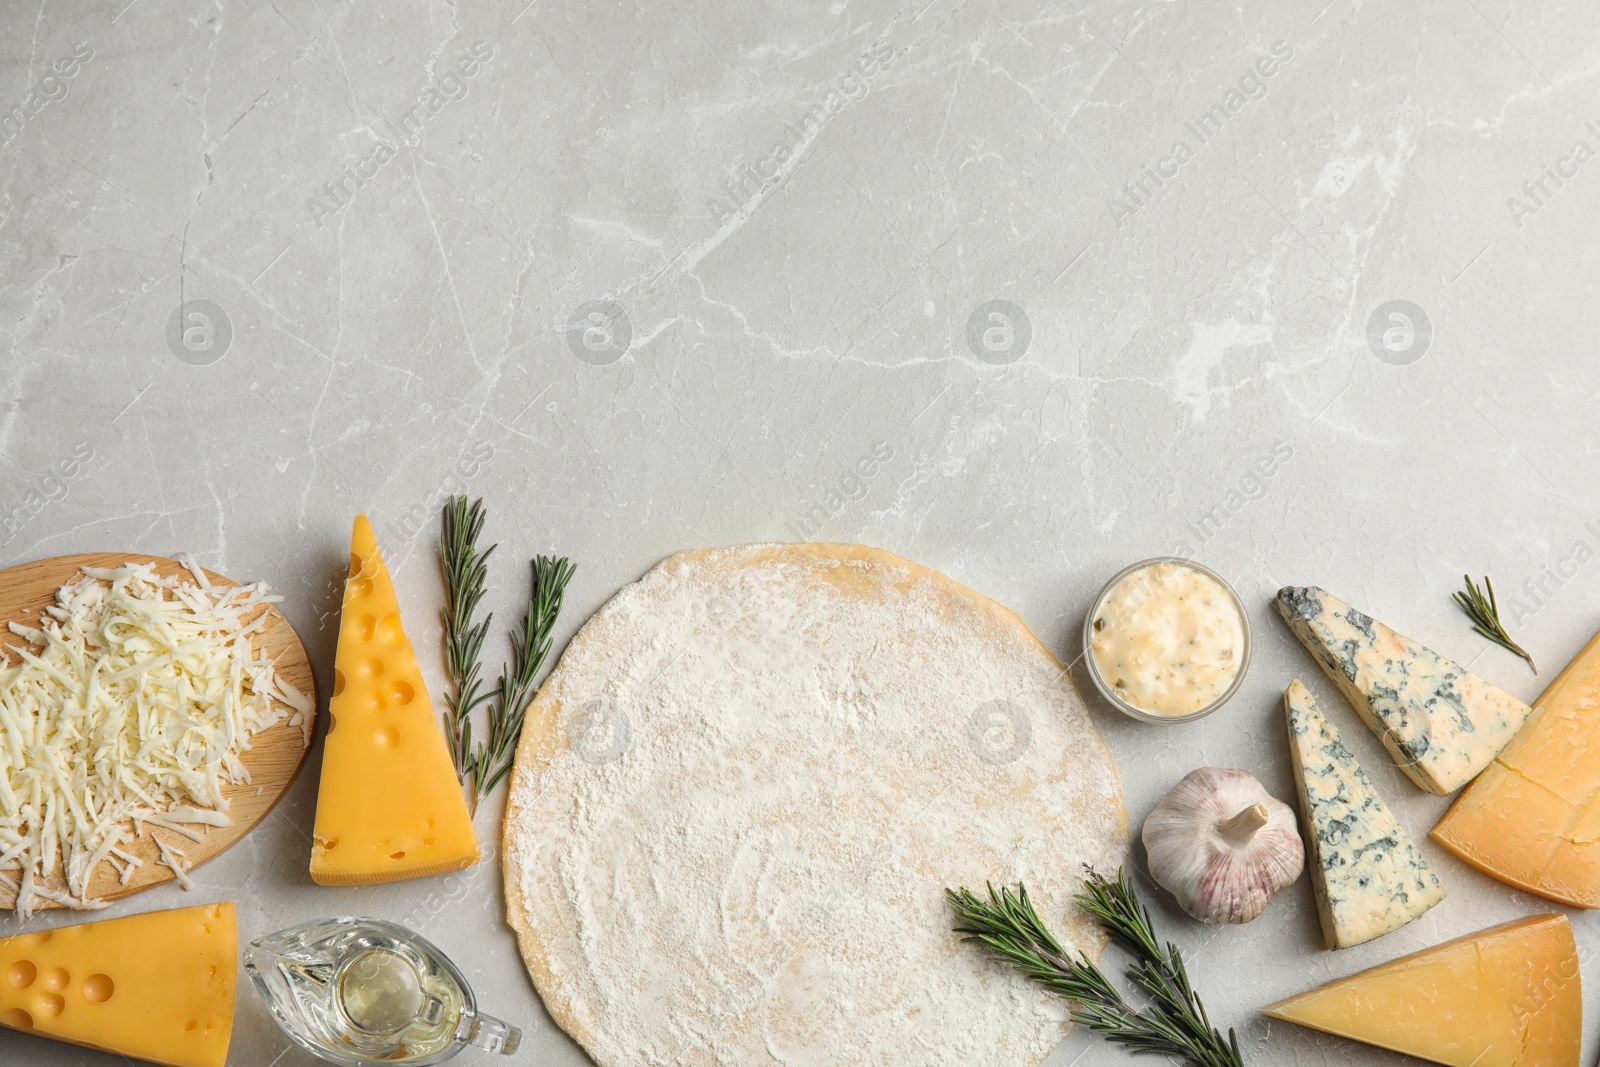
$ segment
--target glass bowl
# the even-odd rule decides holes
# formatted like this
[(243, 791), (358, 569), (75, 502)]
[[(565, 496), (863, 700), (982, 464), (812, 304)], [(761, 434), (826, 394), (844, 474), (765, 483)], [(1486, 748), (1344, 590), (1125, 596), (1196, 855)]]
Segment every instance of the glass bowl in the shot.
[[(1252, 643), (1250, 622), (1242, 600), (1229, 582), (1213, 570), (1184, 557), (1159, 556), (1140, 560), (1117, 572), (1100, 590), (1084, 620), (1082, 634), (1082, 650), (1087, 672), (1096, 690), (1115, 708), (1131, 718), (1142, 722), (1162, 724), (1174, 724), (1194, 722), (1213, 713), (1224, 705), (1239, 689), (1249, 669)], [(1146, 567), (1162, 563), (1171, 563), (1211, 577), (1226, 591), (1239, 615), (1243, 639), (1238, 671), (1229, 687), (1208, 705), (1184, 715), (1165, 715), (1149, 711), (1132, 704), (1117, 694), (1108, 680), (1103, 677), (1093, 652), (1094, 624), (1111, 592), (1127, 576)]]

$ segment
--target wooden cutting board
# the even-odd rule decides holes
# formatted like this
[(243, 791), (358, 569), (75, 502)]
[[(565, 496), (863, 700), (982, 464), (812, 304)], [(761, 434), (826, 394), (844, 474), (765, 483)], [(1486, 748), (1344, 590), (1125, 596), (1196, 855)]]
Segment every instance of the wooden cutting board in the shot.
[[(223, 787), (232, 824), (225, 827), (193, 827), (205, 837), (198, 843), (172, 831), (157, 828), (170, 847), (180, 848), (192, 870), (229, 848), (265, 818), (293, 780), (304, 759), (317, 705), (315, 680), (306, 650), (290, 623), (275, 607), (267, 607), (268, 620), (263, 630), (254, 635), (253, 648), (273, 658), (280, 676), (312, 701), (311, 721), (303, 728), (284, 720), (250, 738), (251, 747), (240, 759), (251, 775), (249, 784)], [(161, 576), (190, 573), (176, 560), (134, 553), (86, 553), (36, 561), (0, 571), (0, 648), (23, 642), (6, 628), (11, 621), (37, 629), (41, 611), (54, 601), (57, 590), (77, 577), (81, 567), (116, 568), (128, 563), (153, 563)], [(119, 875), (109, 862), (99, 866), (89, 888), (89, 897), (112, 901), (176, 878), (174, 872), (159, 861), (158, 849), (148, 826), (132, 845), (121, 847), (142, 860), (125, 885), (119, 885)], [(215, 585), (230, 587), (240, 584), (206, 569), (206, 577)], [(0, 883), (0, 909), (15, 906), (12, 892)], [(65, 886), (59, 875), (40, 883), (61, 891)], [(40, 910), (60, 906), (40, 901)], [(15, 657), (3, 657), (14, 666)]]

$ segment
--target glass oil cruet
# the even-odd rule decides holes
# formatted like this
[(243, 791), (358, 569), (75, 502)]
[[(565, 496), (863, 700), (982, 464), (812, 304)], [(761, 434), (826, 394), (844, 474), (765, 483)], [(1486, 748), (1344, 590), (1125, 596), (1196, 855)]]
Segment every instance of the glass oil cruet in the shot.
[(376, 1062), (421, 1066), (442, 1063), (468, 1047), (511, 1055), (520, 1043), (521, 1030), (477, 1011), (475, 998), (465, 977), (436, 946), (403, 926), (372, 918), (337, 917), (310, 921), (255, 940), (245, 949), (245, 967), (278, 1024), (294, 1041), (316, 1055), (347, 1067), (359, 1067)]

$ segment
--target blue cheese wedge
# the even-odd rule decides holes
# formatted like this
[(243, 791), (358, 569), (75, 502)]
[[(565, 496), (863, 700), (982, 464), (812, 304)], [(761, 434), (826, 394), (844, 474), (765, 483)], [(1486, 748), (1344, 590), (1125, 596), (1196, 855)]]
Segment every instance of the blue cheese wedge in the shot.
[(1275, 597), (1278, 610), (1302, 644), (1311, 652), (1401, 768), (1420, 788), (1440, 796), (1452, 793), (1483, 771), (1520, 729), (1532, 709), (1508, 693), (1316, 587), (1284, 587)]
[(1308, 845), (1308, 865), (1326, 942), (1332, 950), (1358, 945), (1400, 928), (1442, 901), (1447, 894), (1427, 862), (1391, 812), (1304, 685), (1296, 678), (1284, 693), (1291, 755)]

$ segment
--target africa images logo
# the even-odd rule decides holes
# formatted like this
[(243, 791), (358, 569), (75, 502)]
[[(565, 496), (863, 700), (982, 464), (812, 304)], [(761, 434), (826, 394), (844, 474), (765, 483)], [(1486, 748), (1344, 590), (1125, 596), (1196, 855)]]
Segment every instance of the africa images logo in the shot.
[(1199, 150), (1222, 134), (1230, 120), (1267, 95), (1270, 81), (1295, 57), (1294, 48), (1280, 39), (1273, 43), (1268, 54), (1258, 57), (1223, 95), (1221, 99), (1199, 113), (1196, 118), (1183, 124), (1183, 131), (1167, 153), (1141, 169), (1137, 177), (1125, 183), (1122, 198), (1112, 196), (1107, 199), (1107, 207), (1115, 224), (1119, 229), (1140, 210), (1155, 200), (1166, 187), (1178, 177), (1182, 167), (1195, 159)]
[(1432, 322), (1425, 310), (1413, 302), (1402, 299), (1394, 299), (1381, 304), (1372, 311), (1366, 327), (1366, 337), (1370, 350), (1382, 361), (1394, 366), (1403, 366), (1418, 362), (1430, 347), (1434, 336)]
[(865, 97), (876, 77), (893, 62), (897, 54), (881, 39), (869, 47), (833, 87), (797, 121), (784, 125), (783, 136), (752, 163), (741, 163), (730, 169), (723, 186), (724, 197), (710, 197), (707, 202), (707, 214), (713, 228), (727, 226), (743, 213), (747, 213), (774, 188), (785, 180), (804, 151), (816, 138), (826, 124), (849, 104)]
[(233, 336), (232, 320), (223, 309), (210, 299), (196, 299), (184, 302), (172, 312), (167, 323), (166, 334), (169, 348), (178, 359), (187, 364), (198, 367), (208, 366), (220, 360), (229, 350)]
[[(1596, 155), (1595, 149), (1583, 138), (1576, 139), (1567, 152), (1557, 157), (1552, 164), (1542, 166), (1538, 176), (1523, 182), (1521, 188), (1523, 198), (1513, 196), (1507, 198), (1506, 204), (1512, 223), (1519, 230), (1527, 219), (1535, 215), (1580, 175), (1580, 169)], [(1584, 123), (1583, 130), (1600, 141), (1600, 125), (1591, 120)]]
[(321, 198), (315, 194), (308, 199), (306, 205), (315, 226), (320, 229), (327, 218), (343, 210), (361, 189), (376, 179), (380, 170), (398, 155), (401, 146), (409, 147), (417, 143), (426, 124), (449, 104), (465, 99), (469, 91), (469, 80), (478, 75), (494, 54), (492, 46), (480, 40), (442, 74), (435, 75), (434, 79), (390, 127), (400, 135), (395, 142), (381, 140), (352, 166), (344, 166), (339, 177), (323, 182), (320, 188)]
[(0, 145), (8, 144), (17, 136), (50, 104), (58, 102), (67, 96), (70, 88), (68, 83), (79, 74), (82, 68), (94, 60), (95, 54), (91, 45), (80, 41), (71, 53), (54, 61), (49, 73), (40, 78), (17, 105), (5, 111), (0, 111)]

